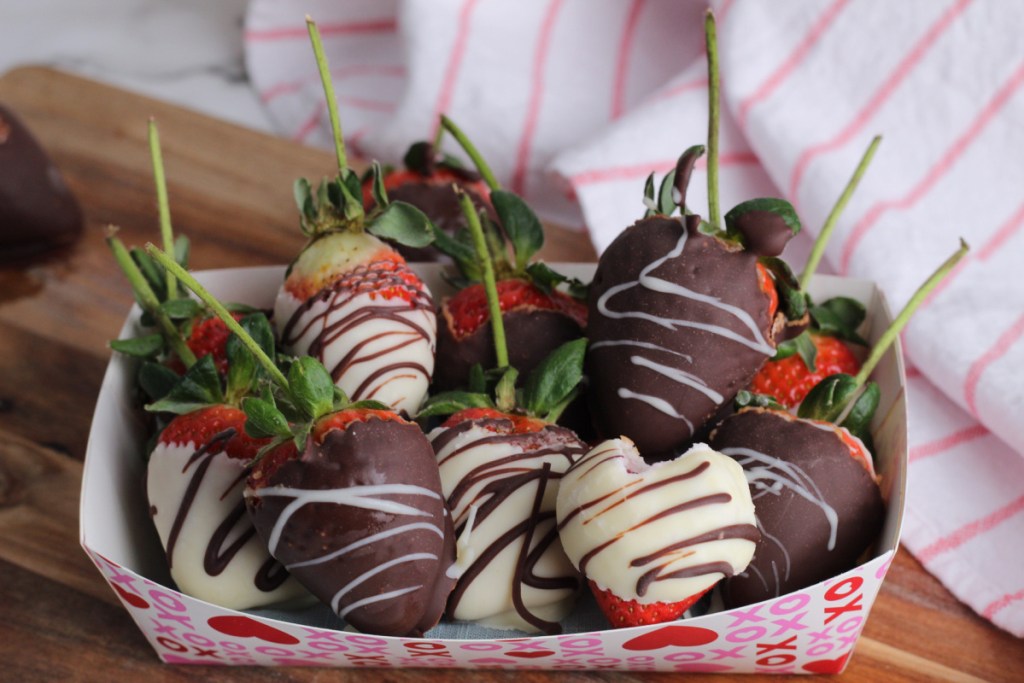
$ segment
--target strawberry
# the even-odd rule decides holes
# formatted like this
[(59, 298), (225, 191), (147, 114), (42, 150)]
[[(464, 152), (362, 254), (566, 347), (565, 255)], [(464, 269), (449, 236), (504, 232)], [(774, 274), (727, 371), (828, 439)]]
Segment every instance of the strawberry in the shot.
[(313, 358), (303, 356), (293, 364), (282, 390), (295, 422), (290, 422), (270, 398), (250, 399), (244, 403), (250, 433), (275, 438), (247, 480), (246, 499), (250, 517), (272, 555), (284, 564), (305, 587), (360, 632), (398, 636), (419, 636), (438, 622), (453, 582), (446, 573), (454, 561), (454, 538), (430, 444), (419, 427), (378, 402), (351, 402), (334, 386), (325, 368)]
[(709, 589), (678, 602), (672, 603), (655, 602), (651, 603), (641, 603), (635, 600), (627, 600), (617, 596), (609, 590), (602, 589), (592, 580), (588, 580), (588, 584), (597, 603), (613, 628), (621, 628), (662, 623), (675, 620), (682, 616), (684, 612), (694, 605)]
[[(362, 182), (347, 165), (336, 104), (332, 95), (326, 99), (335, 136), (339, 172), (335, 178), (323, 181), (315, 193), (307, 179), (296, 180), (294, 191), (300, 214), (300, 224), (309, 241), (291, 265), (274, 304), (274, 320), (282, 350), (293, 355), (311, 354), (327, 366), (336, 384), (356, 401), (373, 398), (396, 410), (414, 413), (423, 401), (433, 373), (436, 319), (429, 290), (385, 239), (418, 248), (431, 243), (435, 229), (422, 211), (404, 202), (389, 202), (378, 164), (373, 163), (375, 205), (369, 212), (364, 208)], [(310, 34), (326, 91), (329, 85), (329, 75), (316, 27), (309, 21)]]
[[(439, 230), (453, 237), (467, 227), (455, 189), (456, 186), (469, 195), (477, 209), (494, 213), (489, 201), (490, 189), (479, 175), (465, 168), (454, 158), (437, 152), (437, 143), (417, 142), (410, 146), (403, 160), (404, 169), (386, 169), (381, 181), (384, 190), (391, 200), (404, 201), (422, 210)], [(410, 261), (434, 261), (442, 257), (441, 252), (432, 246), (417, 248), (396, 244), (396, 248)], [(366, 173), (363, 180), (363, 204), (369, 212), (376, 204), (373, 193), (373, 177)], [(439, 131), (446, 131), (443, 125)]]
[[(587, 319), (582, 284), (557, 273), (542, 262), (530, 260), (543, 243), (543, 230), (539, 220), (518, 196), (500, 189), (493, 189), (491, 198), (501, 225), (501, 231), (483, 214), (477, 215), (469, 199), (463, 194), (462, 201), (467, 220), (473, 222), (488, 256), (487, 265), (495, 279), (498, 303), (492, 307), (485, 289), (485, 269), (478, 257), (479, 250), (463, 241), (440, 239), (436, 244), (454, 258), (463, 276), (456, 293), (442, 302), (438, 339), (438, 359), (434, 387), (443, 391), (466, 386), (472, 368), (477, 365), (483, 368), (510, 365), (527, 374), (558, 346), (583, 335)], [(492, 327), (487, 324), (493, 311), (500, 311), (509, 357), (503, 360), (496, 356)], [(557, 288), (565, 282), (569, 284), (569, 294)]]
[[(545, 292), (532, 282), (525, 279), (511, 278), (497, 282), (500, 309), (503, 314), (541, 310), (556, 311), (568, 316), (582, 329), (586, 326), (587, 308), (582, 301), (555, 290)], [(473, 334), (488, 322), (490, 314), (484, 285), (477, 283), (464, 288), (445, 302), (443, 312), (456, 340), (461, 340)]]
[(806, 394), (794, 417), (779, 406), (771, 407), (769, 398), (759, 403), (746, 398), (749, 405), (723, 420), (712, 432), (708, 443), (717, 450), (734, 458), (745, 469), (763, 535), (747, 573), (727, 580), (723, 593), (727, 608), (745, 605), (798, 590), (850, 569), (880, 533), (884, 517), (884, 506), (870, 454), (871, 436), (869, 429), (880, 400), (880, 389), (867, 379), (920, 304), (966, 253), (968, 247), (962, 243), (961, 248), (927, 279), (880, 337), (855, 376), (841, 372), (823, 378)]
[(571, 562), (588, 581), (594, 597), (613, 627), (627, 627), (675, 620), (724, 577), (736, 576), (748, 566), (760, 535), (755, 524), (754, 507), (743, 470), (734, 460), (700, 443), (670, 460), (650, 466), (632, 441), (622, 438), (600, 442), (578, 460), (562, 478), (556, 504), (559, 537)]
[[(502, 623), (529, 631), (559, 632), (558, 620), (568, 613), (579, 585), (577, 576), (562, 549), (555, 531), (554, 502), (561, 477), (587, 447), (573, 432), (554, 423), (576, 395), (582, 374), (585, 340), (580, 337), (559, 347), (533, 369), (520, 390), (515, 387), (520, 372), (509, 366), (502, 314), (491, 318), (488, 311), (497, 309), (501, 282), (496, 284), (489, 256), (482, 243), (482, 227), (470, 216), (471, 229), (479, 240), (478, 257), (484, 265), (484, 285), (478, 287), (485, 295), (495, 355), (502, 366), (488, 374), (476, 373), (469, 392), (455, 391), (433, 395), (419, 415), (423, 419), (438, 415), (451, 415), (429, 435), (441, 477), (442, 488), (459, 537), (458, 581), (448, 601), (447, 612), (453, 619), (490, 622), (500, 618)], [(487, 379), (497, 379), (491, 398)]]
[(784, 406), (788, 408), (797, 406), (811, 389), (825, 377), (839, 373), (854, 375), (860, 370), (860, 363), (848, 346), (838, 337), (813, 334), (808, 335), (815, 348), (813, 365), (814, 370), (809, 369), (808, 364), (799, 353), (765, 363), (751, 383), (751, 390), (757, 393), (773, 396)]
[[(252, 359), (233, 335), (225, 340), (226, 372), (218, 372), (213, 354), (203, 355), (155, 402), (146, 407), (151, 412), (174, 415), (158, 435), (147, 464), (147, 490), (153, 522), (164, 545), (171, 576), (185, 593), (226, 607), (241, 609), (264, 606), (298, 597), (306, 593), (268, 553), (244, 512), (243, 490), (250, 463), (271, 441), (246, 434), (246, 415), (239, 407), (242, 398), (257, 389), (263, 380)], [(239, 329), (249, 329), (262, 339), (266, 348), (272, 349), (272, 335), (268, 321), (261, 313), (244, 318)]]

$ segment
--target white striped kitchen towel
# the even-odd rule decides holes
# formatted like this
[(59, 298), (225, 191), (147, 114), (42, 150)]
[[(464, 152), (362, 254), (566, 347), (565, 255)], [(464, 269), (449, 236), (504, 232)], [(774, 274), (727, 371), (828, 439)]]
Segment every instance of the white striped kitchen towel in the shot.
[[(873, 134), (885, 138), (870, 170), (841, 220), (827, 252), (827, 269), (877, 281), (897, 308), (964, 237), (973, 251), (917, 315), (903, 336), (911, 370), (910, 478), (903, 541), (925, 566), (977, 613), (1019, 636), (1024, 634), (1024, 281), (1016, 270), (1024, 261), (1024, 63), (1018, 28), (1024, 25), (1024, 4), (975, 0), (810, 0), (788, 3), (729, 0), (717, 2), (724, 105), (721, 148), (722, 205), (755, 196), (780, 195), (794, 202), (813, 237)], [(533, 202), (544, 217), (587, 230), (599, 251), (641, 213), (641, 187), (648, 172), (669, 170), (682, 149), (705, 140), (707, 87), (702, 34), (704, 3), (697, 0), (385, 0), (313, 1), (253, 0), (247, 17), (246, 54), (252, 80), (283, 136), (326, 147), (329, 130), (303, 22), (307, 11), (319, 21), (331, 62), (349, 143), (357, 152), (396, 162), (411, 141), (432, 137), (441, 111), (457, 120), (489, 159), (501, 181)], [(786, 252), (791, 263), (800, 267), (810, 238), (802, 238)], [(706, 201), (699, 168), (688, 199), (698, 208)]]

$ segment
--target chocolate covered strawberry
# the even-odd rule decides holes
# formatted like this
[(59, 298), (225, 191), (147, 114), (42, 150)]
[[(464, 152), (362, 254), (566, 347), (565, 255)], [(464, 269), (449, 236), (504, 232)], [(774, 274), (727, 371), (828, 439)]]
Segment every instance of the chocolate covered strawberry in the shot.
[[(245, 433), (246, 416), (239, 406), (242, 399), (260, 386), (261, 376), (249, 352), (235, 339), (227, 341), (227, 371), (226, 388), (211, 354), (197, 361), (162, 399), (146, 407), (151, 411), (174, 416), (159, 434), (148, 459), (146, 484), (151, 516), (164, 547), (171, 576), (183, 593), (232, 609), (256, 608), (297, 598), (307, 593), (267, 551), (244, 510), (243, 488), (252, 461), (269, 440), (252, 438)], [(272, 352), (273, 340), (269, 324), (261, 313), (244, 319), (242, 325), (258, 338)]]
[[(529, 631), (559, 632), (558, 621), (568, 614), (579, 587), (578, 577), (562, 550), (555, 527), (554, 504), (561, 475), (586, 451), (586, 445), (570, 429), (553, 424), (575, 395), (581, 379), (585, 342), (581, 337), (558, 348), (535, 368), (520, 389), (516, 387), (519, 372), (507, 366), (506, 336), (501, 315), (489, 319), (498, 358), (502, 359), (500, 378), (480, 372), (468, 391), (441, 393), (430, 399), (420, 417), (452, 415), (428, 435), (435, 452), (443, 490), (459, 536), (459, 578), (448, 602), (447, 613), (452, 618)], [(471, 228), (477, 236), (488, 300), (496, 306), (498, 293), (479, 223), (471, 219)], [(488, 386), (488, 377), (498, 380), (494, 388)]]
[(369, 633), (400, 636), (418, 636), (438, 622), (453, 581), (447, 573), (454, 562), (454, 539), (430, 445), (420, 428), (377, 401), (351, 402), (319, 361), (306, 355), (292, 360), (286, 376), (207, 291), (164, 253), (150, 246), (150, 253), (184, 282), (218, 314), (253, 354), (276, 386), (276, 391), (264, 390), (258, 398), (245, 398), (246, 433), (257, 439), (268, 439), (248, 480), (245, 494), (249, 516), (270, 553), (293, 573), (294, 577), (354, 628)]
[(673, 460), (648, 465), (629, 438), (603, 441), (579, 459), (563, 477), (556, 502), (559, 535), (569, 559), (586, 578), (599, 605), (613, 627), (628, 627), (676, 620), (718, 581), (743, 571), (753, 555), (755, 543), (760, 536), (754, 524), (754, 509), (742, 469), (732, 460), (700, 443)]
[(964, 244), (918, 290), (875, 345), (857, 375), (837, 374), (823, 379), (805, 396), (796, 417), (779, 408), (747, 407), (724, 420), (711, 434), (710, 446), (735, 459), (745, 470), (762, 536), (748, 570), (726, 582), (722, 591), (728, 607), (750, 604), (809, 586), (851, 568), (880, 534), (885, 510), (869, 450), (871, 424), (880, 401), (879, 386), (867, 379), (922, 300), (954, 266), (967, 250)]
[(348, 167), (333, 92), (315, 24), (309, 20), (309, 29), (324, 83), (335, 140), (339, 171), (335, 178), (323, 181), (315, 193), (304, 178), (296, 182), (295, 193), (301, 216), (301, 227), (310, 240), (289, 268), (274, 306), (274, 321), (283, 351), (296, 355), (310, 354), (325, 365), (337, 385), (354, 400), (373, 399), (401, 412), (414, 413), (422, 403), (433, 373), (436, 320), (430, 292), (401, 256), (383, 238), (422, 248), (432, 240), (430, 220), (417, 208), (402, 202), (389, 202), (377, 171), (373, 187), (377, 206), (368, 213), (363, 209), (361, 179)]
[(247, 482), (246, 496), (250, 517), (270, 552), (305, 586), (341, 618), (361, 632), (397, 636), (420, 636), (439, 621), (454, 581), (446, 574), (455, 561), (454, 537), (431, 447), (419, 427), (374, 401), (350, 404), (316, 360), (303, 356), (292, 367), (288, 381), (288, 399), (300, 422), (292, 425), (269, 401), (257, 399), (245, 403), (251, 427), (261, 434), (288, 439), (258, 462)]
[[(404, 169), (385, 168), (382, 183), (390, 200), (406, 202), (422, 210), (431, 220), (436, 228), (453, 238), (467, 227), (455, 187), (468, 194), (476, 208), (494, 213), (489, 200), (490, 188), (484, 178), (493, 182), (493, 176), (485, 165), (480, 174), (467, 168), (454, 157), (441, 153), (439, 144), (443, 133), (450, 129), (457, 139), (468, 145), (468, 141), (449, 119), (442, 116), (437, 139), (433, 143), (419, 142), (412, 144), (403, 159)], [(442, 252), (432, 245), (418, 248), (396, 244), (396, 249), (409, 261), (431, 261), (443, 258)], [(372, 188), (373, 180), (368, 174), (363, 181), (363, 199), (366, 210), (371, 211), (375, 204)]]
[(789, 325), (784, 334), (785, 340), (778, 344), (776, 355), (763, 366), (753, 380), (750, 388), (754, 392), (773, 396), (785, 407), (795, 407), (822, 378), (838, 373), (857, 374), (860, 369), (860, 360), (849, 345), (867, 346), (856, 331), (866, 317), (863, 305), (848, 297), (835, 297), (815, 306), (807, 292), (807, 288), (842, 211), (855, 191), (881, 140), (877, 135), (872, 141), (830, 213), (815, 241), (805, 269), (798, 282), (783, 262), (772, 262), (778, 288), (787, 310), (787, 318), (802, 320), (799, 325)]

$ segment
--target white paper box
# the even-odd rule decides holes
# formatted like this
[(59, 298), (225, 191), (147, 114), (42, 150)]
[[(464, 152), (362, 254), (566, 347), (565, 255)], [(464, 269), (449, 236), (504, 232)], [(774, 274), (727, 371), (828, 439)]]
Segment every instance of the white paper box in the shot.
[[(904, 367), (898, 341), (873, 373), (881, 389), (881, 403), (872, 426), (877, 452), (877, 467), (887, 511), (883, 532), (869, 561), (852, 570), (801, 591), (750, 606), (659, 625), (548, 636), (483, 639), (394, 638), (364, 635), (229, 610), (186, 596), (171, 588), (162, 548), (148, 516), (144, 487), (143, 444), (147, 436), (131, 391), (133, 362), (115, 354), (105, 374), (96, 408), (85, 459), (80, 517), (81, 543), (162, 660), (171, 663), (301, 666), (447, 667), (529, 669), (603, 669), (751, 673), (838, 673), (845, 667), (897, 548), (905, 499), (907, 440)], [(196, 275), (219, 299), (270, 308), (283, 275), (282, 267), (207, 271)], [(870, 282), (817, 275), (810, 290), (817, 301), (841, 294), (860, 300), (868, 307), (867, 338), (874, 343), (892, 319), (883, 296)], [(416, 266), (438, 300), (448, 290), (435, 266)], [(555, 264), (560, 271), (589, 281), (594, 265)], [(132, 336), (139, 309), (133, 308), (120, 336)]]

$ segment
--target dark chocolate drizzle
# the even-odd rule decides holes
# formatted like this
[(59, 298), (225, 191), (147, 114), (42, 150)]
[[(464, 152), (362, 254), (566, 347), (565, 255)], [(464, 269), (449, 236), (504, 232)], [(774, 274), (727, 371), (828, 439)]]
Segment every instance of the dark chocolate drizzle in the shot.
[[(479, 524), (500, 510), (504, 502), (518, 490), (536, 484), (536, 491), (532, 512), (528, 517), (515, 523), (479, 554), (460, 577), (448, 600), (448, 614), (453, 615), (469, 587), (506, 548), (519, 541), (521, 545), (511, 587), (513, 606), (517, 614), (526, 622), (548, 634), (561, 633), (561, 625), (542, 619), (531, 611), (522, 598), (522, 585), (545, 590), (567, 590), (574, 593), (580, 586), (579, 576), (546, 577), (536, 574), (537, 563), (559, 539), (554, 511), (540, 509), (548, 486), (557, 486), (564, 473), (586, 450), (586, 445), (565, 429), (551, 424), (540, 432), (514, 434), (511, 420), (496, 418), (465, 421), (438, 433), (431, 441), (442, 468), (445, 461), (472, 449), (500, 443), (509, 444), (517, 451), (508, 456), (487, 462), (473, 469), (452, 487), (447, 499), (448, 507), (454, 511), (461, 505), (478, 504), (475, 524)], [(493, 431), (494, 435), (476, 439), (449, 453), (442, 454), (453, 439), (475, 427)], [(545, 459), (559, 455), (565, 461), (557, 471)], [(463, 500), (480, 482), (485, 482), (471, 502)], [(464, 521), (456, 529), (457, 536), (465, 530)], [(541, 527), (547, 528), (534, 544)]]
[[(348, 349), (338, 363), (328, 369), (336, 383), (357, 364), (377, 361), (420, 341), (431, 341), (433, 333), (406, 316), (411, 311), (428, 311), (433, 315), (433, 301), (424, 287), (410, 284), (401, 274), (411, 272), (404, 265), (392, 270), (379, 270), (371, 263), (356, 268), (310, 297), (297, 308), (282, 330), (281, 343), (284, 348), (291, 348), (311, 330), (319, 328), (305, 353), (323, 361), (325, 357), (325, 350), (345, 334), (360, 326), (382, 318), (396, 323), (406, 330), (401, 333), (391, 331), (362, 337)], [(406, 375), (392, 376), (383, 384), (373, 388), (373, 382), (395, 370), (405, 369), (430, 381), (432, 372), (422, 364), (406, 359), (378, 367), (349, 396), (354, 401), (370, 399), (386, 384)], [(408, 307), (397, 307), (392, 304), (359, 306), (343, 318), (327, 325), (326, 320), (336, 311), (347, 305), (356, 297), (367, 291), (381, 291), (395, 288), (406, 290)], [(368, 355), (359, 355), (370, 344), (389, 336), (398, 336), (397, 340), (385, 348)], [(329, 303), (325, 310), (315, 315), (309, 315), (312, 308), (320, 302)]]
[[(240, 495), (242, 485), (249, 472), (249, 468), (242, 468), (239, 477), (219, 496), (222, 501), (234, 491), (239, 498), (238, 503), (214, 529), (205, 549), (203, 563), (204, 571), (211, 576), (218, 576), (226, 569), (237, 554), (255, 535), (255, 530), (245, 515), (245, 504)], [(198, 491), (215, 456), (237, 433), (234, 428), (228, 428), (214, 436), (191, 455), (182, 469), (183, 474), (195, 467), (175, 516), (168, 538), (165, 552), (169, 569), (173, 567), (174, 550), (181, 530), (192, 508)], [(282, 566), (269, 556), (254, 578), (254, 583), (258, 590), (270, 592), (280, 587), (289, 576)], [(237, 535), (234, 541), (225, 548), (226, 539), (237, 529)]]

